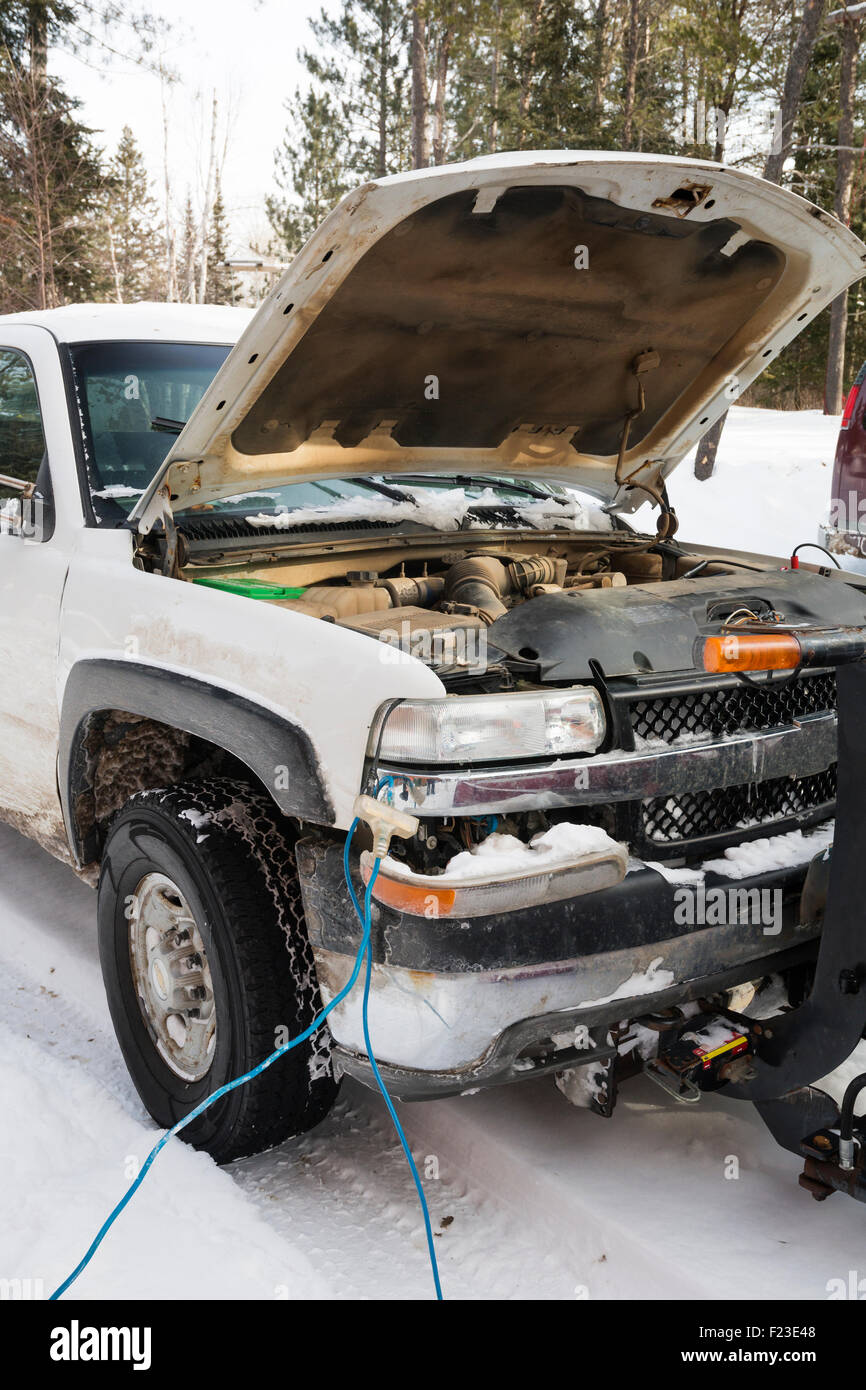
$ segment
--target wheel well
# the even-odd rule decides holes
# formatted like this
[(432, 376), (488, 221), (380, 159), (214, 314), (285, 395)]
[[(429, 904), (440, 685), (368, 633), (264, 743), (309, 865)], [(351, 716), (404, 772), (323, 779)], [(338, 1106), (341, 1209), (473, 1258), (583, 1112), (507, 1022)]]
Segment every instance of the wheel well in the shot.
[(217, 744), (165, 723), (114, 708), (91, 712), (82, 723), (70, 772), (70, 811), (77, 855), (82, 865), (98, 864), (111, 819), (136, 792), (172, 786), (184, 780), (218, 776), (231, 777), (271, 796), (271, 792), (245, 763)]

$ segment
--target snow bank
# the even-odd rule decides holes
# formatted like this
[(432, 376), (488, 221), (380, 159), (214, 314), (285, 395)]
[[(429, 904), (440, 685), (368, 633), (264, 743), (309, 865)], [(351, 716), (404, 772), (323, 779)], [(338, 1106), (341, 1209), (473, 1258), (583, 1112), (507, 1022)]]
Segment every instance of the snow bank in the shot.
[[(66, 1061), (2, 1025), (0, 1029), (0, 1093), (7, 1122), (2, 1140), (0, 1206), (4, 1274), (40, 1281), (46, 1297), (74, 1268), (157, 1139), (159, 1131), (129, 1114), (104, 1086), (87, 1074), (79, 1059)], [(210, 1158), (175, 1140), (162, 1151), (152, 1171), (70, 1293), (71, 1298), (189, 1298), (191, 1290), (202, 1299), (329, 1297), (331, 1289), (302, 1253), (271, 1231), (253, 1204), (246, 1200), (227, 1171), (219, 1170)]]
[[(816, 540), (818, 523), (828, 515), (833, 461), (840, 420), (838, 416), (825, 416), (819, 411), (788, 412), (733, 406), (728, 414), (713, 476), (702, 483), (694, 477), (694, 450), (667, 480), (670, 498), (680, 521), (677, 540), (787, 556), (799, 542)], [(645, 505), (628, 520), (639, 529), (654, 531), (656, 511)], [(806, 553), (803, 559), (819, 561), (818, 552)]]

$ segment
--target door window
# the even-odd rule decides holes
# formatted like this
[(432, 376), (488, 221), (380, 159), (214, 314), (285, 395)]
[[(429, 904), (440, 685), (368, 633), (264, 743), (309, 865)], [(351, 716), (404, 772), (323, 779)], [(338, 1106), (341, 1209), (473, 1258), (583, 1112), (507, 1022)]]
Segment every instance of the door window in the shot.
[[(36, 384), (32, 369), (26, 357), (16, 350), (0, 348), (0, 474), (34, 484), (43, 465), (46, 449)], [(0, 533), (20, 534), (28, 529), (32, 504), (22, 503), (21, 493), (0, 478)]]

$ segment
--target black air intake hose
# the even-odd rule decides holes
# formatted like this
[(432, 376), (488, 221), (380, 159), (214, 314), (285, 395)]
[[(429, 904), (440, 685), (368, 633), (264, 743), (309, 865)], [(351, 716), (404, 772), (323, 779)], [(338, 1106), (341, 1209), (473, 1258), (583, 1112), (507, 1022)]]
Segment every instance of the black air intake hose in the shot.
[(533, 556), (505, 563), (490, 555), (476, 555), (457, 562), (449, 570), (445, 579), (445, 598), (451, 602), (474, 607), (489, 624), (508, 611), (502, 598), (513, 593), (527, 594), (538, 585), (561, 584), (565, 577), (566, 561), (555, 561), (543, 556)]
[(469, 557), (454, 564), (449, 570), (445, 578), (445, 597), (451, 602), (475, 608), (487, 623), (491, 623), (508, 611), (501, 597), (512, 590), (512, 582), (505, 565), (493, 557), (480, 555)]

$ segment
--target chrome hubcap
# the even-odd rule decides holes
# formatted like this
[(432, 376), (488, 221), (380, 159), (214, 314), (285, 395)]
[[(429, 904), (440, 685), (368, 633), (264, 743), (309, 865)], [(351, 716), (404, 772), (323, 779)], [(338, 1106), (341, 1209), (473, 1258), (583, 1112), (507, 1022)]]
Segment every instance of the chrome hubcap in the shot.
[(128, 904), (129, 945), (133, 979), (141, 1010), (158, 1052), (174, 1073), (191, 1082), (205, 1077), (212, 1063), (216, 1038), (216, 1015), (212, 981), (202, 937), (187, 903), (177, 886), (166, 875), (151, 872), (140, 881)]

